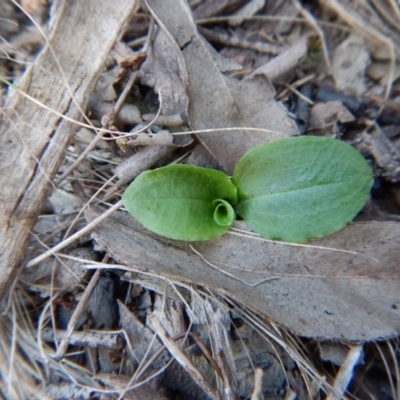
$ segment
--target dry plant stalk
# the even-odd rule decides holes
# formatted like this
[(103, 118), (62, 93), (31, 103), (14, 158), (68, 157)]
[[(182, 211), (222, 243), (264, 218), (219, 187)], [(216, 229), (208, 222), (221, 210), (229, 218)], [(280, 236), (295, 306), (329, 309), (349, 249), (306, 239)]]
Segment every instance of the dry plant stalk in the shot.
[(344, 362), (339, 372), (336, 377), (333, 385), (334, 393), (328, 396), (326, 400), (338, 400), (342, 398), (346, 391), (348, 385), (353, 376), (353, 371), (362, 353), (363, 349), (363, 345), (359, 344), (354, 346), (350, 349)]
[(262, 382), (263, 372), (262, 368), (256, 368), (254, 378), (254, 389), (251, 398), (251, 400), (261, 400), (263, 399), (262, 386)]
[[(0, 279), (0, 299), (4, 297), (14, 276), (24, 256), (24, 252), (30, 232), (52, 185), (52, 180), (64, 155), (64, 151), (75, 131), (73, 124), (56, 115), (53, 110), (73, 120), (82, 119), (82, 109), (86, 108), (89, 96), (99, 76), (107, 56), (118, 38), (122, 35), (124, 26), (136, 9), (136, 1), (124, 0), (114, 4), (104, 0), (89, 5), (76, 1), (69, 2), (55, 1), (52, 7), (53, 14), (52, 27), (47, 46), (38, 57), (36, 62), (26, 72), (18, 84), (18, 89), (13, 91), (7, 99), (1, 116), (2, 122), (0, 132), (0, 184), (4, 191), (0, 205), (0, 254), (2, 254), (2, 271)], [(34, 103), (23, 94), (46, 104), (46, 108)], [(75, 32), (71, 41), (70, 32)]]
[(198, 371), (187, 357), (171, 338), (170, 338), (165, 330), (159, 321), (155, 316), (150, 316), (148, 319), (150, 324), (156, 332), (159, 337), (166, 347), (171, 354), (176, 360), (189, 374), (211, 399), (217, 400), (220, 398), (218, 392), (210, 385), (199, 371)]
[(83, 311), (89, 298), (98, 282), (101, 274), (101, 269), (98, 269), (92, 277), (83, 294), (78, 305), (75, 309), (72, 315), (68, 324), (68, 327), (60, 343), (55, 356), (55, 360), (60, 360), (65, 354), (67, 350), (70, 338), (74, 330), (79, 317)]

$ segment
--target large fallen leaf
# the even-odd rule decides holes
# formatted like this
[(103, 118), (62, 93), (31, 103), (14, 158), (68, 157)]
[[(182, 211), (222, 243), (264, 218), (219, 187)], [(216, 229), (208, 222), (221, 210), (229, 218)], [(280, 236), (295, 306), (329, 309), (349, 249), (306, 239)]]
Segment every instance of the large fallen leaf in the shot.
[(276, 133), (268, 133), (260, 131), (241, 130), (233, 131), (221, 131), (199, 135), (200, 140), (227, 173), (231, 174), (235, 165), (242, 155), (255, 146), (265, 142), (297, 134), (297, 128), (293, 120), (288, 117), (286, 109), (278, 102), (274, 100), (275, 90), (265, 79), (259, 77), (253, 80), (241, 81), (224, 76), (220, 71), (207, 45), (198, 32), (188, 5), (184, 0), (168, 0), (162, 1), (148, 0), (147, 4), (158, 24), (172, 36), (181, 49), (185, 61), (189, 79), (188, 93), (189, 99), (189, 122), (191, 129), (196, 130), (237, 127), (250, 127), (268, 129)]
[[(120, 213), (111, 217), (94, 229), (95, 239), (107, 248), (117, 261), (126, 265), (132, 270), (150, 273), (178, 281), (204, 285), (221, 292), (278, 323), (304, 336), (330, 339), (359, 340), (373, 340), (392, 337), (400, 333), (400, 272), (398, 265), (400, 254), (400, 224), (393, 222), (374, 222), (351, 224), (341, 231), (325, 238), (311, 242), (312, 246), (320, 246), (342, 249), (358, 253), (341, 252), (312, 247), (304, 247), (268, 242), (253, 236), (249, 238), (229, 233), (213, 241), (197, 242), (191, 246), (179, 241), (169, 241), (147, 231), (125, 213)], [(88, 220), (93, 220), (100, 213), (91, 209), (87, 214)], [(245, 228), (245, 224), (237, 222), (236, 227)]]

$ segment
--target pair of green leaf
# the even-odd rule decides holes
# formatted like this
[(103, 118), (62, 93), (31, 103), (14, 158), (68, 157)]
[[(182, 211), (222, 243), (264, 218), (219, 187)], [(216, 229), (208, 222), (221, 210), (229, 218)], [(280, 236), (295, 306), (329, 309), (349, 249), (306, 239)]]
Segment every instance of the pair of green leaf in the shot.
[(121, 199), (127, 210), (147, 228), (168, 238), (191, 241), (213, 239), (225, 233), (233, 223), (237, 215), (244, 219), (253, 230), (268, 239), (299, 243), (315, 238), (319, 238), (339, 230), (352, 220), (365, 204), (372, 184), (372, 171), (362, 156), (349, 145), (333, 139), (322, 137), (305, 136), (288, 138), (260, 145), (244, 155), (235, 168), (232, 180), (224, 173), (209, 169), (186, 165), (174, 165), (142, 173), (127, 189)]

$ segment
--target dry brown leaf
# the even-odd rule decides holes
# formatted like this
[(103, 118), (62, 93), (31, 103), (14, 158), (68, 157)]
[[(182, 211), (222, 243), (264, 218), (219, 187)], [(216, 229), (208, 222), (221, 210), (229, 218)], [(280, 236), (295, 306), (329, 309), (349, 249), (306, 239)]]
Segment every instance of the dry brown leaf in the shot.
[(55, 189), (51, 194), (48, 199), (52, 207), (52, 209), (55, 214), (62, 215), (71, 214), (79, 211), (81, 207), (81, 203), (77, 197), (73, 194), (65, 191), (61, 189)]
[[(245, 17), (249, 17), (254, 15), (259, 11), (265, 6), (265, 0), (251, 0), (248, 2), (242, 7), (232, 15), (236, 18), (232, 18), (228, 23), (232, 26), (237, 26), (243, 23)], [(242, 18), (237, 18), (239, 17), (244, 17)]]
[(300, 61), (306, 56), (308, 49), (307, 40), (304, 38), (302, 38), (270, 61), (256, 69), (250, 76), (251, 77), (260, 75), (264, 75), (273, 82), (276, 81), (299, 65)]
[(146, 58), (147, 57), (147, 53), (142, 51), (139, 52), (134, 54), (120, 61), (119, 65), (120, 64), (121, 68), (126, 68), (135, 71), (139, 68)]
[[(132, 313), (129, 310), (122, 302), (118, 301), (119, 311), (121, 322), (121, 326), (126, 332), (129, 343), (128, 350), (129, 348), (128, 355), (134, 364), (139, 365), (141, 361), (148, 352), (147, 356), (150, 357), (160, 349), (161, 345), (158, 340), (153, 341), (153, 335), (150, 329), (146, 326)], [(153, 346), (149, 352), (149, 345)]]
[[(96, 373), (96, 380), (106, 386), (115, 388), (123, 393), (123, 400), (169, 400), (159, 389), (154, 389), (151, 387), (151, 383), (145, 383), (139, 386), (134, 389), (126, 390), (128, 388), (132, 385), (131, 379), (125, 375), (121, 374)], [(56, 392), (55, 395), (49, 398), (71, 398), (76, 397), (76, 393), (80, 393), (82, 390), (80, 386), (68, 395), (60, 394)], [(106, 400), (111, 397), (108, 393), (101, 396), (98, 396), (99, 400)], [(93, 392), (92, 390), (91, 393), (86, 395), (83, 399), (89, 399)]]
[(180, 115), (183, 120), (187, 120), (188, 97), (187, 95), (188, 77), (184, 61), (179, 48), (171, 37), (160, 29), (156, 34), (151, 46), (149, 48), (146, 61), (143, 63), (139, 73), (142, 83), (151, 87), (160, 95), (162, 103), (161, 111), (163, 115)]
[(354, 116), (350, 112), (340, 101), (329, 101), (325, 103), (317, 103), (311, 108), (309, 125), (311, 129), (324, 129), (332, 126), (338, 122), (345, 123), (351, 122), (355, 120)]
[(391, 66), (386, 62), (374, 62), (368, 66), (366, 73), (372, 79), (378, 81), (382, 85), (386, 85), (391, 82), (389, 82), (389, 78), (395, 81), (400, 77), (400, 67), (397, 63), (394, 67), (393, 76), (392, 78), (390, 74)]
[[(243, 237), (229, 233), (216, 240), (191, 244), (166, 240), (147, 231), (125, 214), (121, 213), (111, 217), (94, 229), (95, 239), (106, 247), (117, 261), (126, 265), (128, 269), (149, 273), (179, 281), (205, 285), (228, 295), (251, 309), (269, 317), (274, 321), (304, 336), (331, 339), (356, 340), (370, 340), (392, 337), (400, 333), (400, 272), (398, 267), (400, 226), (397, 222), (375, 222), (351, 224), (341, 231), (325, 238), (311, 242), (312, 247), (298, 246), (270, 242), (254, 237)], [(313, 246), (320, 246), (347, 250), (358, 254), (317, 248)], [(86, 216), (92, 221), (100, 213), (90, 210)], [(235, 227), (246, 228), (244, 223), (236, 222)]]
[(196, 19), (207, 18), (218, 15), (222, 15), (226, 14), (227, 10), (234, 8), (242, 1), (238, 0), (220, 0), (218, 1), (212, 0), (199, 1), (200, 4), (195, 8), (194, 13)]
[(199, 35), (190, 10), (184, 0), (170, 0), (161, 2), (152, 0), (146, 1), (158, 24), (172, 36), (182, 51), (190, 83), (187, 90), (189, 98), (189, 125), (194, 130), (239, 127), (251, 127), (273, 130), (275, 134), (248, 130), (224, 131), (199, 135), (200, 140), (227, 173), (231, 173), (234, 166), (243, 154), (256, 145), (271, 140), (297, 134), (297, 128), (293, 120), (289, 118), (284, 107), (274, 99), (275, 92), (272, 86), (262, 78), (246, 81), (239, 81), (222, 75), (202, 37)]
[(330, 362), (337, 366), (341, 366), (344, 362), (349, 349), (348, 350), (348, 346), (342, 343), (329, 341), (323, 341), (318, 344), (318, 348), (320, 355), (321, 359), (326, 362)]
[(382, 130), (377, 126), (370, 132), (364, 131), (361, 136), (361, 141), (358, 143), (357, 148), (364, 153), (371, 155), (374, 159), (379, 173), (388, 180), (392, 182), (399, 182), (400, 178), (400, 150), (396, 148)]
[(119, 180), (117, 184), (119, 188), (121, 185), (131, 181), (142, 172), (150, 168), (159, 161), (163, 158), (173, 153), (174, 147), (164, 147), (147, 147), (139, 151), (116, 167), (116, 175)]
[(369, 52), (363, 38), (357, 35), (351, 35), (336, 48), (332, 65), (332, 74), (335, 80), (337, 90), (342, 91), (346, 94), (359, 98), (364, 95), (367, 89), (365, 78), (366, 69), (370, 61), (370, 57)]
[[(228, 313), (223, 313), (221, 324), (222, 334), (218, 337), (224, 348), (222, 352), (225, 356), (233, 358), (229, 364), (234, 371), (238, 383), (241, 397), (245, 397), (251, 392), (253, 385), (253, 367), (269, 364), (263, 380), (263, 387), (265, 392), (277, 392), (285, 382), (285, 376), (281, 362), (289, 369), (293, 369), (293, 362), (285, 352), (275, 348), (258, 333), (247, 325), (243, 325), (235, 328), (235, 335), (223, 336), (223, 329), (229, 329), (231, 322)], [(151, 331), (141, 323), (136, 316), (120, 302), (120, 313), (122, 320), (122, 326), (131, 341), (130, 345), (134, 350), (136, 358), (134, 364), (143, 357), (151, 340)], [(205, 309), (209, 310), (208, 303), (195, 291), (190, 291), (190, 308), (185, 309), (193, 324), (200, 325), (196, 327), (196, 337), (206, 343), (211, 339), (215, 342), (217, 338), (213, 329), (208, 326), (210, 319), (213, 320), (212, 313), (207, 319)], [(165, 294), (168, 303), (174, 296), (178, 298), (174, 290), (170, 290), (171, 285), (165, 286), (165, 280), (141, 274), (127, 272), (123, 277), (124, 279), (132, 273), (132, 282), (138, 283), (160, 294), (156, 296), (156, 302), (163, 303)], [(195, 347), (186, 347), (186, 353), (199, 370), (209, 375), (209, 365)], [(162, 324), (172, 337), (174, 335), (173, 330), (168, 329), (170, 325), (165, 319), (165, 314), (170, 314), (172, 309), (163, 313), (156, 311), (157, 318), (161, 320)], [(218, 344), (213, 344), (212, 348), (218, 360)], [(153, 365), (158, 368), (162, 368), (162, 360), (157, 360)], [(193, 310), (197, 314), (202, 314), (201, 318), (193, 318)], [(149, 281), (160, 281), (153, 286)], [(186, 327), (180, 329), (180, 333), (186, 331)], [(157, 340), (155, 348), (159, 349), (159, 344)], [(213, 301), (213, 307), (217, 307), (217, 303)], [(211, 382), (215, 382), (215, 378), (211, 377)], [(251, 346), (244, 345), (251, 342)], [(181, 381), (180, 386), (185, 384)], [(276, 351), (279, 355), (277, 359)]]
[[(375, 59), (387, 60), (392, 58), (396, 52), (398, 58), (400, 48), (394, 44), (399, 43), (400, 37), (400, 33), (384, 20), (367, 2), (356, 2), (349, 0), (323, 0), (320, 4), (328, 8), (337, 13), (340, 18), (350, 25), (353, 30), (366, 39), (371, 47), (371, 53)], [(384, 2), (380, 1), (375, 4), (382, 4)], [(396, 21), (395, 25), (398, 29), (398, 22)]]

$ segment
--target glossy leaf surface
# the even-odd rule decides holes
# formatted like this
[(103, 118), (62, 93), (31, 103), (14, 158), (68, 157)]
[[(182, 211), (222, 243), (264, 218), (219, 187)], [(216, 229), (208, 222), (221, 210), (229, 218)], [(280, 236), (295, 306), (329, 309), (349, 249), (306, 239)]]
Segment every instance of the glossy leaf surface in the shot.
[(122, 197), (123, 204), (132, 216), (149, 229), (168, 238), (191, 241), (212, 239), (220, 236), (227, 231), (235, 219), (235, 214), (231, 205), (235, 205), (237, 201), (237, 190), (228, 176), (221, 172), (209, 169), (185, 165), (174, 165), (142, 173), (129, 186)]
[(339, 230), (352, 220), (365, 204), (372, 184), (372, 171), (362, 156), (350, 146), (340, 141), (324, 137), (305, 136), (289, 138), (261, 145), (249, 151), (239, 162), (234, 170), (233, 183), (237, 186), (239, 201), (236, 211), (254, 231), (269, 239), (301, 243), (313, 238), (319, 238)]

